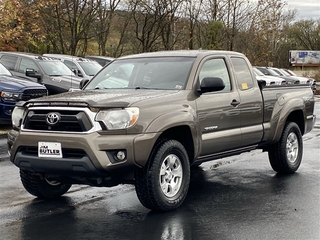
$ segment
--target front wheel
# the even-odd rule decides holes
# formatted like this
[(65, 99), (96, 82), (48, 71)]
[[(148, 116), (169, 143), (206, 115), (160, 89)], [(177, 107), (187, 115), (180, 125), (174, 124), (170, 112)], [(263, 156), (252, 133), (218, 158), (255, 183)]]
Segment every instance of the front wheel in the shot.
[(20, 170), (20, 177), (23, 185), (26, 190), (31, 194), (38, 197), (43, 198), (56, 198), (61, 196), (67, 192), (70, 188), (72, 184), (66, 184), (45, 178), (41, 178), (40, 176), (33, 174), (30, 172), (22, 170)]
[(279, 141), (271, 146), (268, 152), (270, 164), (275, 171), (281, 173), (294, 173), (299, 167), (301, 163), (303, 151), (302, 135), (299, 128), (297, 124), (292, 122), (290, 122), (285, 125), (283, 132)]
[(136, 182), (135, 186), (137, 195), (140, 201), (145, 207), (153, 210), (168, 211), (178, 208), (184, 200), (188, 191), (190, 180), (190, 168), (188, 155), (183, 145), (179, 142), (175, 140), (160, 140), (152, 152), (146, 168), (136, 171)]

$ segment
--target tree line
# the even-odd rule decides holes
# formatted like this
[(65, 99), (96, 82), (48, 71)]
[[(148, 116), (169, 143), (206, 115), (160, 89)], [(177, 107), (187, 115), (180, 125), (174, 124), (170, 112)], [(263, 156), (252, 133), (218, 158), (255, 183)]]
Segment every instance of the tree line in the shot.
[(99, 55), (115, 57), (135, 53), (166, 50), (191, 49), (209, 49), (238, 51), (244, 53), (254, 65), (271, 65), (279, 67), (289, 67), (289, 50), (320, 50), (320, 19), (313, 19), (296, 21), (297, 12), (286, 8), (286, 2), (282, 0), (121, 0), (0, 0), (0, 50), (32, 52), (41, 54), (46, 53), (60, 53), (80, 56), (91, 55)]

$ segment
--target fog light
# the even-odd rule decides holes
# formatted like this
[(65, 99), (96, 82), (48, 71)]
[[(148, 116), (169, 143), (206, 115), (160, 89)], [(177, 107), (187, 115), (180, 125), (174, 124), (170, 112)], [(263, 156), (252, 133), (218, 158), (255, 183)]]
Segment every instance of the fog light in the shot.
[(118, 160), (123, 161), (126, 157), (126, 155), (124, 151), (118, 151), (116, 155), (116, 156)]

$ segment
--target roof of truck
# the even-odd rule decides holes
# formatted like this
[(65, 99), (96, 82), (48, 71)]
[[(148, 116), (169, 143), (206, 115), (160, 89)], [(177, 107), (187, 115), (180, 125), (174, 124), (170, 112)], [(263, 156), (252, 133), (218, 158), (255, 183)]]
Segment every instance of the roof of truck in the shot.
[(124, 56), (123, 57), (119, 57), (119, 59), (134, 58), (154, 57), (195, 57), (209, 55), (222, 55), (220, 54), (227, 55), (232, 55), (245, 56), (241, 53), (232, 51), (212, 50), (177, 50), (173, 51), (164, 51), (150, 52), (137, 54)]

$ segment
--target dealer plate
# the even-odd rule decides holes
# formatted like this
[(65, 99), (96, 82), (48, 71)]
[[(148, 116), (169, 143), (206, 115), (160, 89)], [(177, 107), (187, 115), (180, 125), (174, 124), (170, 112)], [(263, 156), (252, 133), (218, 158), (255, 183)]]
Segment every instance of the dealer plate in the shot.
[(61, 143), (57, 142), (38, 142), (38, 157), (42, 157), (57, 158), (62, 158), (62, 154)]

